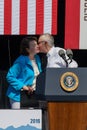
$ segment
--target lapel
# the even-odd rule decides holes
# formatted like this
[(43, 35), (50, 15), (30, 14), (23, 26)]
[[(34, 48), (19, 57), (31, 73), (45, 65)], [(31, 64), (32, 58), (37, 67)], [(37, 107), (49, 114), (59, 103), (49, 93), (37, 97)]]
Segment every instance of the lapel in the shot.
[(27, 65), (31, 66), (33, 69), (31, 61), (28, 56), (26, 56), (26, 60), (25, 60)]
[[(40, 61), (37, 55), (35, 55), (35, 59), (40, 72), (41, 72), (41, 66)], [(27, 64), (32, 67), (33, 70), (32, 63), (28, 56), (26, 56), (26, 64)]]

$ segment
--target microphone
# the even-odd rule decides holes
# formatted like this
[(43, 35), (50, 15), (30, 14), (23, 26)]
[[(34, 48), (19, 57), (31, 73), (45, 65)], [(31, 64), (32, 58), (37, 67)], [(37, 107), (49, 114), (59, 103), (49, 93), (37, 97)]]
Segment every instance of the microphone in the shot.
[(62, 57), (65, 62), (66, 62), (66, 66), (68, 66), (68, 64), (65, 54), (64, 50), (61, 49), (61, 51), (60, 49), (58, 53), (60, 57)]
[(66, 52), (66, 53), (70, 60), (70, 64), (72, 62), (73, 54), (73, 53), (71, 49), (67, 49)]

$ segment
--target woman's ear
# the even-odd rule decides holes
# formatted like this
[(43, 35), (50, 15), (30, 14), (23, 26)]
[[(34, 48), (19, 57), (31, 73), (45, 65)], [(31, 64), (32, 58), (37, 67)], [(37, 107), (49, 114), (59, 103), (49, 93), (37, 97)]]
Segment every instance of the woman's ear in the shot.
[(28, 47), (27, 49), (26, 47), (26, 51), (29, 53), (30, 52)]

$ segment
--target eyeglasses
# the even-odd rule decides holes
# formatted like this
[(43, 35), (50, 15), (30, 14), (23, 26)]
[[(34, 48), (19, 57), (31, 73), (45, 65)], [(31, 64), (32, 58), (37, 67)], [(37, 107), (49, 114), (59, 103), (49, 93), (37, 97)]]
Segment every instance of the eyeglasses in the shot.
[(47, 41), (39, 41), (38, 44), (45, 43)]

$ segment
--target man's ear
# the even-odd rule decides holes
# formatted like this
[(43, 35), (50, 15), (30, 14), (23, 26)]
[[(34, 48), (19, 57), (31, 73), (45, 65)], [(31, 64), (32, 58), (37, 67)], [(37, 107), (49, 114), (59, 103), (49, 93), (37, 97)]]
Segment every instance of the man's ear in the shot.
[(46, 51), (47, 50), (49, 50), (49, 46), (47, 42), (45, 42)]
[(47, 48), (48, 44), (45, 40), (45, 45)]

